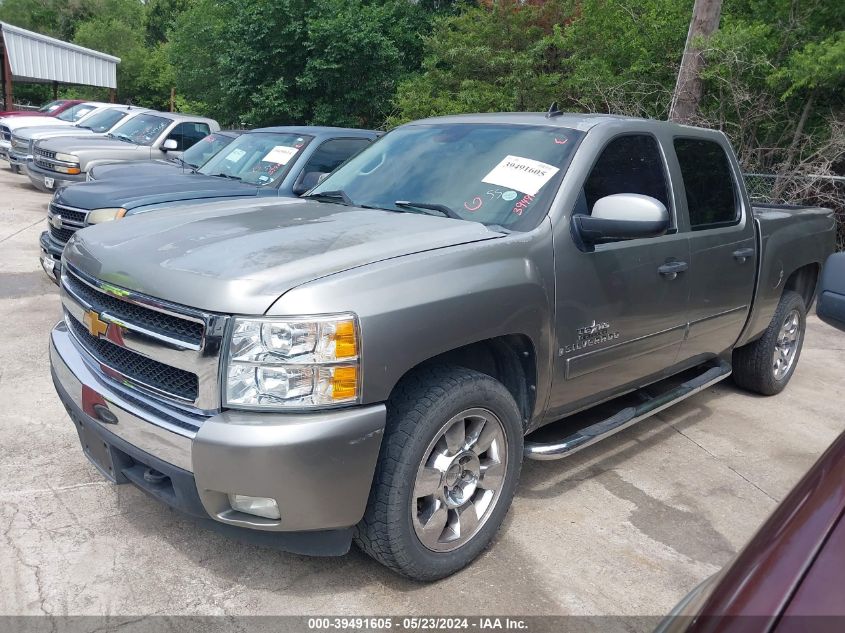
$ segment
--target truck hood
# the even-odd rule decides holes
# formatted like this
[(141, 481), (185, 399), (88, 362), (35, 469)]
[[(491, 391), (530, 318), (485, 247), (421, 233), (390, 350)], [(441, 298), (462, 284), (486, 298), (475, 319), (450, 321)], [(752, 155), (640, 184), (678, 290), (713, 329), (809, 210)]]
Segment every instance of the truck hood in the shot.
[[(46, 150), (78, 154), (85, 152), (90, 153), (97, 153), (105, 151), (113, 152), (123, 150), (131, 152), (143, 146), (103, 136), (94, 135), (88, 136), (83, 136), (76, 137), (48, 139), (42, 142), (40, 146)], [(149, 153), (149, 147), (143, 147)]]
[(37, 126), (35, 127), (27, 127), (16, 130), (15, 134), (20, 137), (24, 138), (37, 140), (55, 137), (80, 136), (84, 137), (95, 134), (91, 129), (74, 126)]
[[(258, 188), (254, 186), (223, 178), (182, 172), (176, 169), (167, 171), (159, 171), (158, 175), (144, 177), (140, 173), (138, 178), (122, 177), (101, 182), (95, 181), (65, 188), (56, 193), (55, 202), (82, 209), (89, 209), (123, 207), (129, 211), (151, 205), (191, 200), (232, 196), (255, 196)], [(276, 196), (276, 189), (268, 192)]]
[(72, 127), (72, 123), (54, 117), (40, 116), (30, 116), (28, 117), (15, 117), (0, 119), (0, 123), (4, 124), (12, 130), (23, 127), (44, 126), (63, 126)]
[(350, 269), (393, 258), (431, 250), (501, 237), (500, 233), (478, 223), (435, 216), (344, 207), (340, 205), (298, 199), (274, 200), (228, 201), (181, 208), (178, 212), (143, 214), (77, 231), (64, 250), (65, 261), (98, 279), (160, 299), (212, 312), (262, 315), (281, 295), (301, 284)]

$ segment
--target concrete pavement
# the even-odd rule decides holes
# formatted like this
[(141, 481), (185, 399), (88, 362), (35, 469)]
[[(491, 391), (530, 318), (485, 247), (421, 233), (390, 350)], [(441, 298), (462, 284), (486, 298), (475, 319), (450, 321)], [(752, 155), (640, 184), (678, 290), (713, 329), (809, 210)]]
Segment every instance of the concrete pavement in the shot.
[(110, 486), (83, 457), (75, 431), (52, 389), (47, 356), (47, 333), (61, 315), (56, 288), (41, 271), (38, 261), (38, 235), (45, 227), (47, 196), (32, 189), (25, 177), (14, 175), (0, 164), (0, 508), (0, 614), (146, 615), (151, 614), (519, 614), (575, 614), (662, 615), (703, 579), (723, 566), (845, 426), (841, 403), (842, 376), (845, 372), (845, 337), (811, 316), (806, 343), (794, 378), (784, 394), (770, 398), (752, 396), (725, 382), (563, 462), (526, 462), (514, 504), (494, 546), (470, 568), (444, 581), (424, 586), (397, 577), (354, 550), (343, 558), (321, 559), (290, 555), (234, 541), (209, 531), (152, 500), (132, 486)]

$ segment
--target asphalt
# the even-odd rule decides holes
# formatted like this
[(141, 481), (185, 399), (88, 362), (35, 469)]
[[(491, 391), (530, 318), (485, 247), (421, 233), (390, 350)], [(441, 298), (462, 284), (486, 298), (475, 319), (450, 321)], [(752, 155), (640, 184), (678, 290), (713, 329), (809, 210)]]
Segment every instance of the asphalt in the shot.
[(807, 469), (845, 427), (840, 398), (845, 364), (845, 336), (811, 316), (804, 350), (792, 382), (783, 394), (769, 399), (750, 395), (725, 382), (565, 461), (525, 463), (515, 502), (493, 546), (468, 569), (442, 582), (426, 585), (398, 578), (355, 550), (342, 558), (322, 559), (290, 555), (238, 542), (209, 531), (157, 503), (130, 485), (114, 486), (106, 482), (82, 455), (75, 431), (52, 389), (47, 356), (48, 331), (61, 317), (56, 288), (39, 269), (38, 244), (49, 196), (32, 189), (25, 177), (13, 175), (0, 163), (0, 531), (0, 614), (33, 615), (271, 614), (346, 615), (516, 614), (662, 615), (697, 584), (729, 561)]

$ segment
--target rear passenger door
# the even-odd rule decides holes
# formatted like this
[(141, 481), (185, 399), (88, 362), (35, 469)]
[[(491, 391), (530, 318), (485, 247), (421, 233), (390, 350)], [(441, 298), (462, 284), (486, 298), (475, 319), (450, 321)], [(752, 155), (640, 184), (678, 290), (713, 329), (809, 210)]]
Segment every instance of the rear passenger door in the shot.
[[(689, 287), (688, 276), (681, 268), (690, 260), (686, 235), (679, 232), (665, 158), (656, 137), (646, 132), (619, 136), (606, 141), (583, 184), (573, 214), (590, 214), (596, 201), (607, 195), (626, 193), (647, 195), (660, 201), (669, 211), (672, 225), (668, 233), (659, 237), (625, 240), (595, 245), (594, 250), (579, 244), (566, 226), (556, 230), (555, 262), (557, 355), (549, 410), (551, 415), (562, 415), (648, 381), (673, 365), (685, 333)], [(667, 265), (680, 265), (677, 273), (671, 274)]]
[(690, 265), (689, 275), (690, 287), (689, 332), (681, 351), (681, 359), (711, 357), (731, 347), (737, 340), (748, 316), (755, 282), (757, 249), (751, 209), (744, 208), (746, 198), (740, 185), (742, 177), (734, 161), (729, 158), (726, 143), (712, 139), (675, 137), (673, 144), (683, 181), (680, 203), (689, 217)]

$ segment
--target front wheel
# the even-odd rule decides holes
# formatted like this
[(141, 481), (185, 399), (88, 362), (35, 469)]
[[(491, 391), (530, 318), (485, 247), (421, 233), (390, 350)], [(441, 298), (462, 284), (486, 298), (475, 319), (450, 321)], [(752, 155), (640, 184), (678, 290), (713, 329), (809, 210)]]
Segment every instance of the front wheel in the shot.
[(402, 381), (388, 402), (388, 422), (372, 490), (364, 518), (356, 529), (355, 541), (361, 549), (386, 566), (412, 579), (432, 581), (455, 573), (476, 558), (490, 542), (501, 524), (511, 503), (521, 467), (523, 443), (523, 429), (518, 408), (509, 392), (497, 381), (484, 374), (460, 367), (436, 367), (420, 371)]

